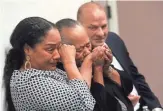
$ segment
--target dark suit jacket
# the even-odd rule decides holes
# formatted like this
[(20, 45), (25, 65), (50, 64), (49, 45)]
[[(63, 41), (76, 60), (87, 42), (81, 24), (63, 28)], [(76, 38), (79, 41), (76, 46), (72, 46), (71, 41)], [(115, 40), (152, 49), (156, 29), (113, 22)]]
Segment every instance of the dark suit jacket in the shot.
[(113, 53), (113, 54), (116, 58), (122, 67), (127, 73), (126, 72), (126, 76), (131, 76), (134, 84), (137, 90), (139, 95), (141, 96), (140, 103), (141, 106), (146, 105), (148, 106), (150, 110), (156, 107), (161, 107), (161, 106), (158, 99), (151, 90), (146, 82), (144, 77), (143, 75), (139, 73), (137, 68), (134, 64), (130, 57), (127, 49), (124, 42), (123, 41), (118, 35), (112, 32), (109, 32), (108, 36), (106, 40), (106, 44), (110, 47)]

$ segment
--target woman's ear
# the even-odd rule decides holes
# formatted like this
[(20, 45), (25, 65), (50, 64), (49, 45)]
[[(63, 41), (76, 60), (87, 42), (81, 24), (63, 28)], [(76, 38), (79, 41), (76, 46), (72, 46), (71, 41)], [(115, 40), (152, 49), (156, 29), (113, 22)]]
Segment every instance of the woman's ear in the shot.
[(24, 48), (25, 55), (31, 55), (32, 49), (27, 43), (26, 45), (25, 43)]

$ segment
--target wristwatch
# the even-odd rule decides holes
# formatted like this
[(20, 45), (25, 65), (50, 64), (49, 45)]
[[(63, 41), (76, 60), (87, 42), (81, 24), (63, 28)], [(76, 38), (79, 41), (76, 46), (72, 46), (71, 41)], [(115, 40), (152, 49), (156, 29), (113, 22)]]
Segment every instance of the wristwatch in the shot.
[(163, 111), (163, 109), (161, 108), (156, 108), (152, 109), (152, 111)]

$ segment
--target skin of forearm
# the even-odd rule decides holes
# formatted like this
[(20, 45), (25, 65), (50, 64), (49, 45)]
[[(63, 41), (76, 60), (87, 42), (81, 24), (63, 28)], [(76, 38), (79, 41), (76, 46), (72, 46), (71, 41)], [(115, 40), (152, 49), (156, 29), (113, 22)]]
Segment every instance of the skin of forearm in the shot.
[(96, 82), (104, 86), (103, 73), (103, 68), (100, 66), (94, 66), (94, 74), (93, 78), (94, 82)]
[(117, 71), (112, 68), (110, 69), (108, 69), (108, 71), (107, 76), (113, 80), (115, 82), (121, 86), (121, 82), (120, 75)]
[(82, 64), (81, 69), (80, 67), (80, 72), (83, 77), (83, 78), (87, 83), (90, 89), (91, 84), (92, 74), (92, 62), (91, 57), (86, 57)]
[(115, 70), (113, 70), (112, 75), (114, 76), (112, 77), (115, 82), (117, 82), (121, 87), (121, 82), (119, 73)]
[(76, 65), (76, 62), (70, 62), (68, 63), (64, 63), (64, 67), (66, 72), (67, 72), (67, 77), (68, 75), (69, 80), (76, 79), (84, 80), (79, 71)]

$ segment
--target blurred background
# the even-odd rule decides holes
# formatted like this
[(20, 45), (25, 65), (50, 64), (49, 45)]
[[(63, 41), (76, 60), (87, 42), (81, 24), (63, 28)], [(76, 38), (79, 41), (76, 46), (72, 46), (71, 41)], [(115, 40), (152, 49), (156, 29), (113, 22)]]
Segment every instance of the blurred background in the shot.
[[(117, 32), (125, 42), (128, 49), (131, 57), (141, 73), (145, 76), (146, 80), (153, 91), (160, 101), (163, 106), (163, 103), (163, 61), (163, 30), (163, 1), (112, 1), (106, 0), (101, 1), (93, 0), (105, 6), (108, 13), (108, 22), (110, 31)], [(1, 87), (0, 90), (1, 94), (0, 105), (0, 111), (4, 111), (4, 91), (2, 85), (2, 79), (3, 71), (5, 56), (5, 51), (10, 48), (9, 41), (10, 36), (14, 28), (18, 22), (26, 17), (33, 16), (40, 16), (49, 20), (55, 23), (57, 21), (63, 18), (71, 18), (76, 19), (77, 10), (81, 4), (92, 0), (0, 0), (0, 62), (0, 83)]]

